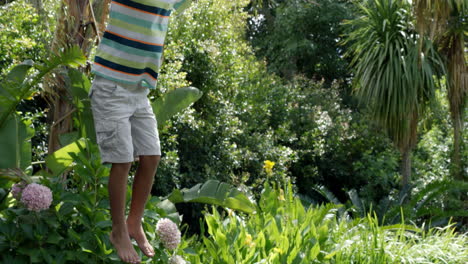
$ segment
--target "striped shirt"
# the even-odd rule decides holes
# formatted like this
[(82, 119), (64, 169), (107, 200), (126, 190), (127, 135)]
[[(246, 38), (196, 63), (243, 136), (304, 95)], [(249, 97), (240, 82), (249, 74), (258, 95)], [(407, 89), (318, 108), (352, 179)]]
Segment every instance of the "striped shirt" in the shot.
[(92, 70), (95, 74), (114, 81), (129, 84), (140, 84), (151, 89), (155, 89), (158, 79), (158, 74), (161, 64), (161, 60), (164, 42), (168, 28), (169, 18), (173, 10), (181, 12), (190, 5), (192, 0), (113, 0), (110, 7), (110, 19), (102, 39), (97, 49)]

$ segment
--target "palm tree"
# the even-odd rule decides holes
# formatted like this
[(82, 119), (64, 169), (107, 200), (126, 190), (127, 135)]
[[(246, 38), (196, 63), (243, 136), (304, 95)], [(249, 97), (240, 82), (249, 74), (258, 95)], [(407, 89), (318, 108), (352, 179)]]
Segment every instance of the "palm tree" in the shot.
[[(108, 13), (110, 0), (94, 0), (92, 5), (90, 0), (64, 0), (61, 5), (57, 20), (57, 27), (54, 38), (51, 44), (51, 52), (55, 53), (69, 46), (78, 45), (81, 49), (84, 55), (88, 57), (92, 47), (96, 40), (97, 35), (103, 32), (105, 28), (105, 23)], [(46, 81), (45, 90), (48, 101), (51, 109), (50, 113), (51, 129), (50, 128), (48, 151), (51, 153), (60, 148), (59, 135), (71, 132), (73, 128), (72, 114), (76, 110), (69, 99), (69, 92), (67, 88), (64, 75), (57, 74)], [(86, 73), (90, 71), (89, 66), (80, 70)]]
[(419, 118), (424, 112), (426, 104), (433, 95), (436, 85), (433, 76), (439, 74), (443, 71), (442, 62), (432, 44), (429, 40), (420, 37), (416, 32), (411, 14), (411, 4), (405, 0), (370, 0), (358, 5), (361, 16), (346, 23), (348, 27), (348, 33), (345, 42), (351, 44), (347, 56), (352, 57), (352, 64), (354, 74), (355, 90), (358, 97), (369, 107), (374, 119), (384, 128), (391, 139), (402, 155), (402, 187), (407, 186), (411, 180), (411, 152), (417, 141), (417, 126)]
[(454, 179), (464, 180), (463, 160), (461, 158), (461, 149), (463, 145), (462, 133), (463, 129), (463, 112), (466, 104), (468, 93), (468, 66), (465, 55), (465, 35), (468, 30), (468, 0), (450, 0), (446, 1), (432, 0), (416, 0), (414, 4), (417, 17), (417, 26), (419, 34), (427, 36), (436, 43), (440, 52), (445, 60), (447, 71), (447, 78), (448, 98), (454, 131), (454, 145), (452, 155), (452, 168), (451, 173)]

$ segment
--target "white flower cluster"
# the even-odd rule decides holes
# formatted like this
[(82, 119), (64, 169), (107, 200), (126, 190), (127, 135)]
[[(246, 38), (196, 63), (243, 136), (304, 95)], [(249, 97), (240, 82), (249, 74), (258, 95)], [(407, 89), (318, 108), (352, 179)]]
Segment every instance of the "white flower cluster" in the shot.
[(169, 219), (165, 218), (164, 218), (160, 220), (159, 220), (156, 226), (156, 231), (165, 247), (170, 250), (175, 250), (179, 244), (181, 240), (181, 234), (176, 224)]
[(170, 259), (169, 264), (186, 264), (186, 262), (181, 256), (177, 255), (173, 256)]

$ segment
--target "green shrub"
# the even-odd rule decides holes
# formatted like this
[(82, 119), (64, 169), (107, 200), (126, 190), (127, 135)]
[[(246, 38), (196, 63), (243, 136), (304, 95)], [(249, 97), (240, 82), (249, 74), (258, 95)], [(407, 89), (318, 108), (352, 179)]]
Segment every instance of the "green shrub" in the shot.
[(346, 212), (340, 211), (338, 206), (330, 204), (305, 208), (297, 197), (293, 197), (291, 184), (284, 189), (277, 187), (273, 188), (266, 184), (257, 208), (257, 212), (247, 216), (228, 210), (221, 214), (215, 209), (205, 213), (208, 235), (201, 236), (198, 243), (193, 242), (194, 253), (187, 256), (191, 263), (282, 263), (367, 263), (371, 264), (387, 263), (463, 263), (468, 256), (467, 235), (456, 234), (452, 226), (425, 231), (416, 227), (407, 225), (379, 226), (376, 218), (370, 215), (366, 217), (352, 219), (348, 217)]
[[(49, 209), (39, 212), (29, 211), (9, 195), (6, 202), (9, 206), (0, 212), (0, 263), (121, 263), (110, 242), (108, 236), (111, 230), (111, 224), (107, 186), (109, 171), (108, 167), (101, 165), (97, 146), (88, 141), (85, 148), (77, 154), (71, 154), (76, 165), (66, 179), (61, 177), (40, 177), (40, 183), (51, 188), (53, 195), (53, 202)], [(180, 223), (180, 218), (174, 205), (167, 201), (162, 201), (154, 197), (147, 203), (143, 223), (143, 227), (150, 242), (154, 247), (157, 257), (152, 259), (150, 263), (166, 263), (171, 255), (161, 244), (155, 234), (156, 222), (162, 218), (169, 218), (176, 223)], [(127, 204), (131, 196), (130, 184), (127, 189)], [(178, 252), (186, 247), (183, 242), (179, 247)]]
[(31, 59), (37, 61), (46, 57), (45, 55), (49, 52), (46, 47), (48, 42), (52, 39), (52, 34), (49, 33), (54, 31), (55, 18), (53, 14), (54, 10), (57, 6), (58, 2), (48, 0), (44, 1), (44, 9), (40, 15), (32, 5), (30, 1), (18, 0), (0, 6), (0, 29), (2, 33), (0, 36), (0, 76), (3, 76), (12, 66), (21, 62), (27, 59)]

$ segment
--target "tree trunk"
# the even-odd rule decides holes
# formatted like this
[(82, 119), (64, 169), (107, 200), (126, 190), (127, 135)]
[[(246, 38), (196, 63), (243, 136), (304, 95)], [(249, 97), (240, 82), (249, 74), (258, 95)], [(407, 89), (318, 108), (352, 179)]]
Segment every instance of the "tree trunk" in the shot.
[(404, 188), (410, 184), (411, 180), (411, 149), (406, 149), (402, 154), (402, 169), (401, 167), (402, 178), (401, 185), (402, 183), (402, 188)]
[(416, 108), (409, 117), (408, 124), (408, 129), (407, 134), (404, 140), (402, 140), (398, 146), (398, 148), (401, 154), (402, 159), (401, 164), (401, 172), (402, 176), (401, 183), (402, 190), (404, 190), (410, 186), (411, 182), (411, 154), (413, 149), (417, 142), (417, 127), (419, 118), (419, 114)]
[(467, 176), (464, 173), (464, 162), (461, 156), (464, 144), (462, 136), (463, 134), (463, 112), (465, 108), (468, 91), (468, 68), (466, 64), (464, 49), (464, 38), (463, 34), (457, 34), (451, 37), (449, 42), (444, 44), (451, 46), (445, 51), (448, 61), (448, 81), (447, 85), (448, 91), (447, 95), (448, 97), (454, 132), (454, 137), (452, 157), (450, 172), (453, 179), (462, 180)]
[(462, 130), (462, 122), (460, 118), (453, 118), (454, 136), (453, 150), (452, 155), (451, 174), (453, 178), (457, 180), (464, 181), (464, 169), (463, 171), (464, 165), (460, 155), (463, 144), (463, 141), (461, 136)]
[[(110, 0), (95, 0), (93, 9), (91, 10), (89, 0), (65, 0), (62, 4), (58, 19), (56, 32), (51, 47), (52, 54), (69, 46), (77, 45), (81, 48), (85, 56), (88, 57), (97, 36), (104, 28), (104, 23), (107, 18)], [(49, 137), (48, 153), (51, 154), (62, 147), (59, 141), (59, 136), (73, 131), (73, 118), (72, 114), (75, 109), (70, 99), (69, 89), (66, 87), (65, 76), (61, 74), (57, 74), (52, 78), (46, 80), (45, 90), (49, 103), (51, 109), (49, 119), (51, 125)], [(82, 72), (89, 73), (90, 69), (89, 64), (87, 67), (80, 69)], [(96, 18), (93, 10), (97, 9)]]

